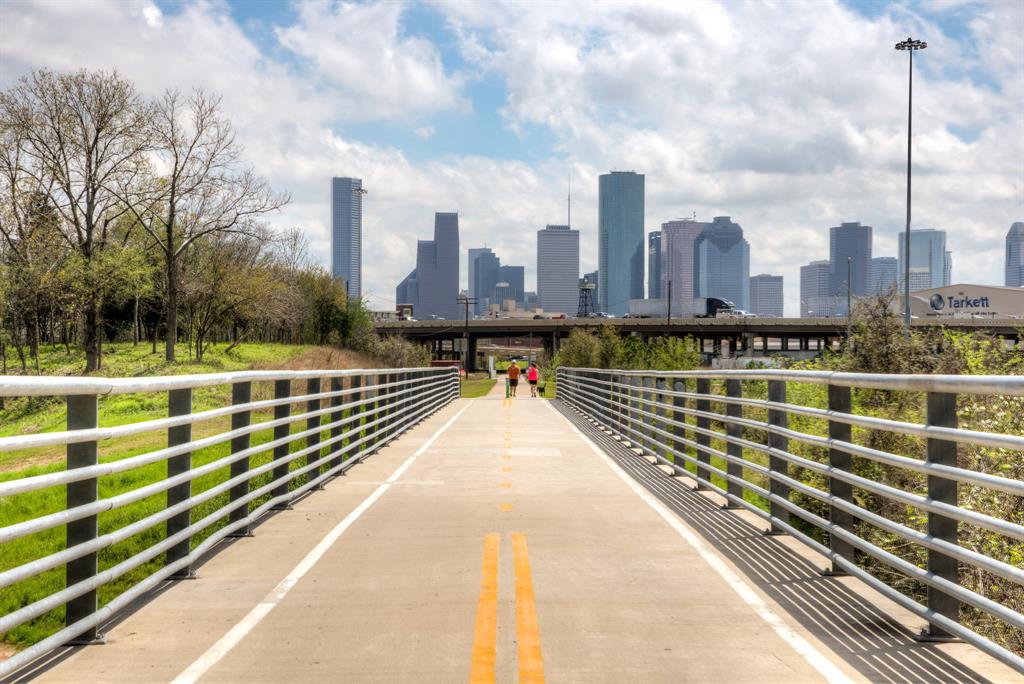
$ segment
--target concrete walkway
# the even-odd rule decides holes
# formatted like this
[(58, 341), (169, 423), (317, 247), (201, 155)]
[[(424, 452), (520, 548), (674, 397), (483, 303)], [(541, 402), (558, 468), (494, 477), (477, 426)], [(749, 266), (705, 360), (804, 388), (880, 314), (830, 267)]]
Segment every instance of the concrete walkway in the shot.
[(1014, 681), (1014, 673), (965, 645), (921, 646), (909, 639), (919, 622), (849, 580), (820, 578), (815, 569), (823, 565), (783, 538), (764, 538), (753, 521), (716, 506), (617, 442), (562, 414), (553, 402), (521, 396), (506, 402), (500, 384), (487, 398), (458, 401), (341, 478), (257, 527), (254, 538), (236, 540), (199, 567), (199, 580), (174, 583), (107, 631), (107, 645), (67, 650), (32, 675), (45, 682), (612, 682)]

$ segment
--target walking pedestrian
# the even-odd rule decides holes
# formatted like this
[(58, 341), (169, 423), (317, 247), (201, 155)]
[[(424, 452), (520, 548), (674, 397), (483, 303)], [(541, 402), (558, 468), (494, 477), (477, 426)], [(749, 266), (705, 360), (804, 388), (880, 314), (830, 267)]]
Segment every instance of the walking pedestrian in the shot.
[(511, 397), (515, 397), (519, 378), (521, 371), (517, 363), (513, 361), (511, 365), (508, 368), (507, 373), (510, 389)]
[(531, 397), (537, 398), (537, 387), (539, 379), (539, 370), (536, 365), (536, 363), (531, 362), (527, 372), (527, 379), (530, 385)]

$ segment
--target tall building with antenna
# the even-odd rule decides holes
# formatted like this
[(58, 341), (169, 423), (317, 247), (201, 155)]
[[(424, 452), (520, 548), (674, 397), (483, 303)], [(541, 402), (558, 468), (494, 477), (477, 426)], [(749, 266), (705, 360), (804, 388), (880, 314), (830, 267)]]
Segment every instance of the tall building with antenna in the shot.
[(331, 187), (332, 255), (332, 274), (334, 278), (343, 280), (349, 299), (359, 299), (362, 295), (361, 265), (362, 261), (362, 195), (367, 192), (362, 186), (361, 178), (333, 177)]

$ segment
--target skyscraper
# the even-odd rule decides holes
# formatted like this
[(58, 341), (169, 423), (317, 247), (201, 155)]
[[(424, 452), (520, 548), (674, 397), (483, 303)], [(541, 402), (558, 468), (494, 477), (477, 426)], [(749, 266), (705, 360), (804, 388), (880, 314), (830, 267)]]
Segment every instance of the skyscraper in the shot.
[(361, 260), (362, 196), (364, 192), (361, 179), (344, 177), (334, 177), (331, 184), (332, 230), (332, 276), (343, 281), (350, 299), (361, 299)]
[(671, 294), (670, 310), (672, 316), (693, 316), (695, 293), (694, 260), (695, 256), (694, 249), (697, 237), (712, 224), (691, 219), (678, 219), (661, 224), (661, 247), (662, 257), (660, 290), (667, 300)]
[(629, 299), (642, 299), (644, 292), (644, 266), (643, 262), (644, 240), (644, 209), (645, 176), (632, 171), (624, 172), (614, 171), (599, 177), (599, 214), (598, 218), (599, 246), (599, 309), (615, 315), (622, 315), (628, 312)]
[(829, 317), (834, 315), (833, 306), (834, 299), (830, 294), (830, 262), (825, 260), (811, 262), (800, 269), (800, 317)]
[(832, 297), (836, 307), (833, 315), (846, 316), (847, 294), (860, 298), (869, 294), (870, 268), (872, 253), (872, 226), (863, 226), (858, 222), (844, 222), (839, 226), (830, 228), (830, 256), (829, 293)]
[(429, 241), (421, 240), (417, 243), (416, 267), (396, 288), (397, 303), (413, 304), (414, 317), (421, 318), (438, 317), (448, 319), (456, 319), (460, 317), (458, 298), (459, 266), (458, 259), (459, 251), (458, 214), (437, 212), (435, 216), (434, 239)]
[(662, 298), (661, 281), (662, 255), (662, 233), (659, 231), (654, 231), (648, 234), (648, 271), (647, 275), (648, 285), (648, 299), (658, 299)]
[(1024, 222), (1014, 222), (1006, 235), (1005, 248), (1005, 285), (1009, 287), (1024, 287)]
[[(500, 265), (500, 260), (490, 248), (475, 248), (470, 250), (470, 272), (471, 276), (468, 288), (471, 297), (475, 297), (478, 301), (474, 308), (476, 314), (481, 315), (487, 312), (494, 287), (498, 281), (498, 276)], [(477, 258), (472, 258), (474, 251)]]
[(750, 311), (760, 316), (783, 317), (783, 276), (779, 275), (760, 274), (750, 278)]
[[(950, 285), (949, 279), (951, 274), (951, 254), (946, 248), (946, 231), (931, 229), (911, 230), (910, 289), (914, 291)], [(905, 246), (905, 232), (900, 232), (899, 237), (898, 275), (900, 292), (904, 290), (905, 264), (904, 258)]]
[(578, 304), (579, 256), (579, 231), (571, 229), (568, 225), (548, 225), (543, 229), (537, 231), (537, 294), (539, 307), (547, 311), (570, 314), (576, 313)]
[(507, 283), (516, 302), (521, 304), (524, 300), (525, 286), (525, 267), (521, 266), (501, 265), (498, 270), (498, 281)]
[(713, 218), (713, 222), (701, 232), (694, 244), (694, 295), (701, 298), (714, 297), (732, 301), (737, 308), (749, 310), (749, 244), (743, 236), (742, 228), (727, 216)]
[(897, 272), (898, 262), (895, 257), (875, 257), (871, 259), (871, 273), (869, 291), (868, 293), (874, 295), (882, 295), (895, 293), (898, 281), (898, 277)]

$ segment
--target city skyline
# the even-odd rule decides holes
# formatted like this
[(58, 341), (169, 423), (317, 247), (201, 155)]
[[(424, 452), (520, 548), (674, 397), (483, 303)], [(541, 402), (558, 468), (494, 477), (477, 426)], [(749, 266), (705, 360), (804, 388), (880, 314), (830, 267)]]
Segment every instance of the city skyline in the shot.
[[(750, 271), (784, 275), (787, 312), (796, 314), (799, 266), (829, 253), (826, 228), (851, 219), (874, 227), (874, 254), (895, 256), (905, 210), (906, 58), (891, 47), (909, 34), (929, 42), (914, 63), (914, 161), (913, 227), (946, 229), (955, 255), (954, 280), (1002, 285), (1006, 229), (1024, 215), (1020, 178), (1024, 57), (1018, 48), (1024, 11), (1019, 3), (806, 3), (796, 18), (784, 7), (755, 3), (594, 4), (584, 13), (558, 3), (514, 5), (358, 3), (200, 3), (7, 3), (4, 16), (20, 38), (1, 45), (5, 87), (34, 68), (120, 70), (148, 96), (200, 87), (219, 94), (254, 170), (295, 200), (269, 221), (275, 229), (304, 228), (315, 260), (330, 268), (330, 197), (323, 189), (326, 178), (358, 176), (371, 191), (363, 215), (363, 294), (374, 309), (392, 308), (394, 285), (411, 269), (417, 237), (428, 233), (430, 216), (437, 207), (459, 209), (463, 246), (489, 245), (508, 262), (526, 265), (526, 282), (536, 280), (533, 235), (540, 225), (564, 223), (566, 173), (573, 175), (573, 227), (581, 231), (581, 272), (597, 267), (597, 195), (597, 177), (609, 169), (635, 169), (647, 175), (645, 229), (677, 216), (734, 215), (752, 246)], [(666, 102), (664, 92), (688, 93)]]

